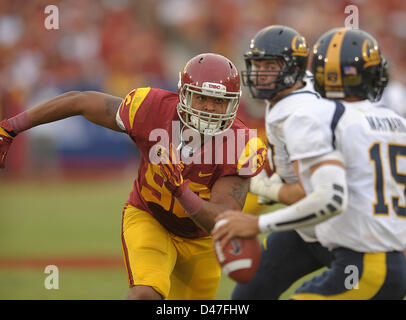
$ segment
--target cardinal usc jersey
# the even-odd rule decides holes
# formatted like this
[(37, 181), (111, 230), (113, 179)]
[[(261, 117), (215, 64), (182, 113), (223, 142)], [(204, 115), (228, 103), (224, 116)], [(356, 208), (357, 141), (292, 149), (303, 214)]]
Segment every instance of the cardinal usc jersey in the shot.
[[(403, 251), (406, 247), (406, 120), (391, 110), (374, 106), (368, 101), (350, 103), (329, 101), (324, 100), (314, 104), (309, 110), (301, 109), (290, 117), (286, 124), (285, 129), (288, 150), (292, 161), (318, 156), (337, 150), (343, 155), (349, 196), (347, 209), (335, 216), (315, 226), (316, 234), (322, 245), (329, 248), (344, 247), (362, 252)], [(300, 175), (307, 193), (311, 191), (309, 173), (305, 172)]]
[[(298, 181), (295, 170), (289, 158), (289, 154), (286, 145), (286, 139), (284, 127), (286, 122), (294, 112), (301, 108), (309, 109), (316, 101), (320, 100), (320, 96), (314, 91), (312, 80), (312, 74), (308, 71), (304, 80), (306, 84), (304, 87), (294, 91), (286, 96), (271, 107), (268, 104), (266, 111), (266, 131), (268, 143), (268, 157), (271, 168), (274, 171), (287, 183), (294, 183)], [(296, 230), (304, 241), (311, 242), (317, 241), (314, 231), (314, 227), (307, 227)], [(296, 130), (291, 134), (296, 134)]]
[[(182, 126), (176, 108), (179, 101), (179, 94), (156, 88), (149, 87), (135, 89), (128, 94), (123, 101), (118, 111), (116, 119), (119, 126), (124, 129), (136, 144), (141, 154), (141, 161), (137, 178), (127, 203), (150, 213), (169, 231), (179, 236), (189, 238), (195, 238), (209, 235), (196, 225), (176, 199), (166, 187), (158, 165), (151, 157), (158, 143), (171, 143), (176, 151), (180, 143), (181, 130)], [(224, 133), (210, 139), (193, 152), (193, 159), (202, 159), (202, 161), (184, 162), (182, 173), (184, 180), (190, 180), (188, 187), (201, 198), (206, 200), (210, 199), (212, 187), (219, 178), (229, 175), (239, 175), (247, 178), (255, 175), (262, 170), (266, 156), (266, 147), (260, 139), (239, 120), (236, 118), (231, 128)], [(194, 151), (186, 145), (181, 150), (182, 155), (184, 150)], [(218, 158), (220, 154), (224, 155), (224, 161)]]

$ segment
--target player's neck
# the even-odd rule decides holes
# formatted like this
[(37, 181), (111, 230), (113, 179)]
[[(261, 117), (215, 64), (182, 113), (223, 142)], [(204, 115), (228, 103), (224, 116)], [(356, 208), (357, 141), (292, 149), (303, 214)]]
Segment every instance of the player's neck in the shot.
[(274, 105), (279, 101), (294, 91), (298, 90), (300, 88), (304, 87), (304, 82), (300, 81), (291, 87), (287, 89), (281, 91), (277, 93), (275, 97), (271, 100), (268, 102), (270, 102), (270, 106), (272, 106)]

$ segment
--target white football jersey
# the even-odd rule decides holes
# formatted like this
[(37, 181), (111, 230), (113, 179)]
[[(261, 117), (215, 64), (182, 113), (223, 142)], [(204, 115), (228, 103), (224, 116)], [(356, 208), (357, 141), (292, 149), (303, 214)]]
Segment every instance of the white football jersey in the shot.
[[(312, 78), (312, 74), (308, 71), (305, 78), (306, 85), (304, 87), (294, 91), (279, 101), (270, 108), (269, 102), (266, 109), (266, 132), (268, 143), (268, 156), (271, 168), (275, 172), (287, 183), (294, 183), (298, 181), (295, 170), (289, 158), (289, 154), (286, 147), (286, 140), (284, 130), (285, 121), (295, 112), (300, 108), (306, 109), (311, 107), (317, 100), (321, 100), (320, 96), (314, 91)], [(299, 230), (296, 230), (303, 239), (308, 242), (317, 241), (314, 231), (314, 227), (307, 227)]]
[[(375, 106), (369, 101), (356, 102), (352, 103), (329, 101), (322, 99), (307, 110), (301, 109), (294, 113), (285, 124), (285, 131), (287, 146), (291, 161), (318, 156), (337, 150), (343, 155), (349, 196), (347, 209), (335, 216), (315, 226), (317, 238), (327, 248), (344, 247), (361, 252), (402, 251), (406, 248), (406, 120), (392, 110)], [(300, 172), (301, 179), (307, 193), (311, 192), (309, 172)]]

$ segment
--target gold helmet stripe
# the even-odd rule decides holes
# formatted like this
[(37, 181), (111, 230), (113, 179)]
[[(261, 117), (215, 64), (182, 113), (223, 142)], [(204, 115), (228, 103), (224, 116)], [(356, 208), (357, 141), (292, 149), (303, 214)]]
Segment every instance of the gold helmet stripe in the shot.
[(330, 41), (327, 51), (325, 59), (324, 68), (325, 68), (324, 75), (325, 91), (341, 91), (336, 88), (342, 88), (342, 78), (340, 64), (340, 57), (341, 49), (344, 37), (347, 30), (346, 28), (340, 28), (333, 36)]

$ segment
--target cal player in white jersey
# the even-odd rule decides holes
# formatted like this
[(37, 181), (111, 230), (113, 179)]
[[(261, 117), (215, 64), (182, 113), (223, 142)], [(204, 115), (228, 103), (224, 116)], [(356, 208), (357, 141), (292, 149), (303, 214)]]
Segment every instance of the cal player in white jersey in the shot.
[(337, 100), (315, 104), (310, 110), (299, 109), (291, 116), (284, 127), (288, 152), (291, 161), (298, 161), (298, 174), (307, 196), (293, 205), (256, 219), (237, 212), (227, 212), (218, 218), (229, 220), (223, 227), (217, 230), (214, 240), (221, 239), (225, 243), (233, 236), (251, 236), (259, 232), (284, 230), (314, 224), (317, 238), (334, 256), (331, 267), (322, 274), (306, 282), (296, 290), (293, 299), (403, 299), (406, 294), (406, 262), (403, 251), (406, 247), (406, 119), (392, 111), (374, 106), (371, 101), (379, 100), (387, 83), (386, 61), (382, 58), (377, 41), (365, 31), (353, 29), (338, 28), (329, 31), (320, 37), (313, 49), (312, 71), (315, 77), (315, 89), (324, 97)]
[[(286, 26), (274, 25), (260, 30), (251, 40), (248, 52), (244, 56), (247, 68), (242, 74), (243, 83), (249, 88), (252, 96), (258, 99), (263, 99), (266, 103), (266, 112), (265, 119), (270, 163), (274, 173), (270, 179), (263, 169), (256, 179), (251, 179), (250, 192), (260, 195), (260, 199), (272, 200), (286, 204), (292, 204), (305, 196), (304, 190), (298, 182), (298, 178), (286, 147), (286, 135), (283, 129), (285, 123), (298, 108), (308, 109), (317, 101), (322, 100), (318, 93), (314, 91), (311, 72), (306, 74), (308, 55), (308, 49), (305, 39), (296, 31)], [(330, 265), (332, 258), (331, 253), (317, 242), (314, 232), (314, 227), (297, 229), (276, 233), (270, 233), (265, 240), (262, 247), (262, 258), (258, 271), (253, 279), (247, 284), (236, 284), (232, 294), (232, 299), (276, 299), (297, 280), (309, 273)]]
[[(302, 108), (306, 109), (307, 106), (311, 106), (322, 101), (318, 93), (314, 91), (313, 82), (313, 76), (308, 70), (303, 80), (303, 85), (293, 91), (288, 93), (276, 101), (266, 100), (266, 109), (265, 124), (269, 148), (268, 155), (271, 160), (271, 167), (276, 174), (270, 179), (266, 176), (266, 171), (262, 172), (257, 178), (251, 180), (250, 191), (258, 194), (264, 203), (268, 200), (280, 202), (286, 204), (292, 204), (306, 195), (302, 191), (301, 187), (298, 183), (298, 178), (295, 171), (294, 164), (290, 159), (286, 144), (286, 136), (284, 130), (284, 126), (293, 113)], [(296, 230), (305, 241), (310, 242), (318, 241), (315, 236), (313, 227), (309, 227)], [(285, 184), (281, 184), (282, 180)], [(291, 191), (294, 187), (294, 192)]]

